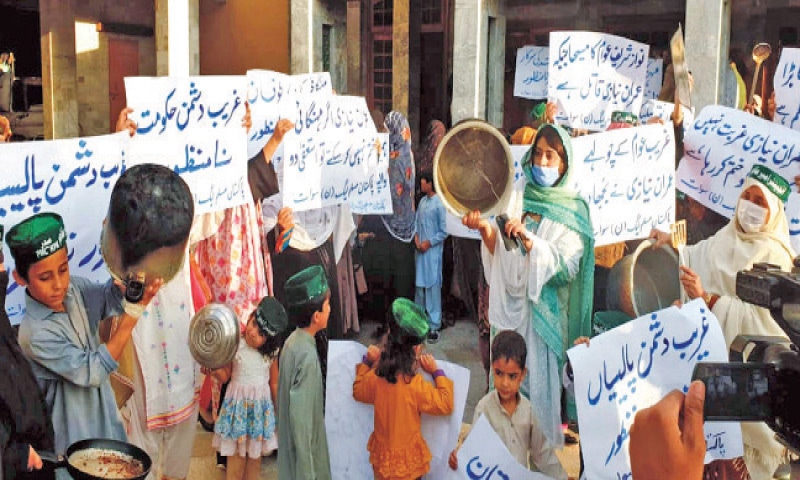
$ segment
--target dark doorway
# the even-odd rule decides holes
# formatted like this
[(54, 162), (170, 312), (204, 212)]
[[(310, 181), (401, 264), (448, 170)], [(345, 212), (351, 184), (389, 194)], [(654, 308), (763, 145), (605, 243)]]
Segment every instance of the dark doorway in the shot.
[(448, 125), (447, 104), (446, 79), (445, 75), (446, 65), (445, 45), (443, 32), (421, 33), (420, 62), (421, 73), (420, 90), (420, 129), (423, 133), (432, 120), (439, 120)]

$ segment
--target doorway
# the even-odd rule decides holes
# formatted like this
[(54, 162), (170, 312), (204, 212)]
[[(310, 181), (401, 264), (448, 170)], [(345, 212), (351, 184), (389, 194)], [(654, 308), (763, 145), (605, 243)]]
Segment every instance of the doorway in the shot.
[(108, 44), (109, 66), (109, 96), (110, 132), (114, 133), (116, 126), (116, 121), (120, 111), (127, 106), (125, 91), (124, 78), (130, 76), (138, 76), (139, 72), (139, 45), (137, 41), (117, 38), (108, 38)]

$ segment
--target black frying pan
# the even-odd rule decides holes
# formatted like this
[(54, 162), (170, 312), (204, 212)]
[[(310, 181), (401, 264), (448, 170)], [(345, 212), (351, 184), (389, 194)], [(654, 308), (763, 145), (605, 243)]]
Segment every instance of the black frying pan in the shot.
[(72, 477), (77, 480), (102, 480), (104, 478), (88, 474), (69, 463), (68, 459), (74, 454), (83, 450), (92, 449), (99, 449), (127, 455), (140, 462), (143, 467), (143, 474), (129, 477), (125, 480), (143, 480), (150, 472), (152, 465), (152, 461), (148, 454), (136, 446), (120, 441), (108, 439), (86, 439), (74, 443), (68, 447), (63, 456), (58, 456), (49, 452), (38, 452), (46, 466), (45, 468), (66, 468)]

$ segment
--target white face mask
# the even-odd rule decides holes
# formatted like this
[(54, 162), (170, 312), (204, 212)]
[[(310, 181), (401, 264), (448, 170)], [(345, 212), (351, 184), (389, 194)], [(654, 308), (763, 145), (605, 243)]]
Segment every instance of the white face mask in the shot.
[(761, 231), (766, 222), (769, 210), (754, 203), (748, 200), (740, 199), (737, 212), (737, 218), (744, 232), (749, 233), (755, 233)]

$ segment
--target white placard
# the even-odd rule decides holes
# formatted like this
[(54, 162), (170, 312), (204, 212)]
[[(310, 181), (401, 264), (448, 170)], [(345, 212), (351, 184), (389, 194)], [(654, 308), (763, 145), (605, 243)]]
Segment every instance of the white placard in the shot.
[(390, 147), (388, 134), (378, 135), (363, 97), (333, 96), (325, 98), (320, 97), (305, 99), (287, 107), (282, 113), (282, 117), (294, 119), (295, 127), (283, 139), (283, 176), (282, 189), (284, 205), (300, 211), (349, 202), (353, 213), (376, 214), (390, 214), (392, 210), (391, 196), (388, 172)]
[(455, 474), (450, 476), (451, 479), (467, 480), (486, 479), (543, 480), (551, 479), (551, 477), (532, 471), (520, 464), (511, 454), (485, 417), (482, 414), (472, 427), (469, 434), (462, 445), (457, 454), (458, 460), (458, 469)]
[(791, 243), (795, 251), (796, 252), (800, 252), (800, 194), (796, 193), (792, 193), (785, 207), (789, 226)]
[[(6, 233), (15, 225), (34, 214), (42, 212), (55, 212), (62, 216), (68, 236), (67, 245), (70, 261), (70, 274), (96, 281), (106, 281), (109, 277), (100, 253), (99, 243), (102, 224), (107, 212), (111, 191), (122, 172), (131, 165), (124, 160), (122, 148), (128, 133), (51, 141), (0, 144), (3, 173), (0, 177), (0, 224), (4, 224)], [(6, 309), (12, 324), (19, 324), (24, 316), (25, 308), (24, 290), (10, 276)], [(14, 261), (8, 249), (4, 244), (5, 265), (10, 273), (14, 268)]]
[[(582, 449), (587, 478), (615, 480), (631, 477), (628, 434), (637, 412), (654, 404), (675, 388), (687, 392), (696, 362), (728, 362), (728, 353), (723, 335), (717, 319), (700, 298), (684, 305), (681, 309), (672, 307), (640, 317), (592, 339), (590, 347), (579, 345), (567, 351), (573, 367)], [(743, 453), (741, 432), (738, 422), (707, 422), (705, 426), (707, 445), (706, 461), (740, 457)]]
[(663, 59), (659, 58), (655, 59), (650, 58), (648, 60), (645, 93), (644, 99), (658, 99), (659, 94), (663, 83)]
[(189, 185), (194, 199), (195, 215), (217, 211), (253, 202), (252, 195), (247, 177), (246, 133), (244, 128), (208, 128), (196, 127), (186, 132), (160, 136), (135, 136), (126, 143), (124, 148), (125, 158), (129, 165), (148, 163), (163, 165), (178, 173)]
[(517, 49), (517, 54), (514, 87), (514, 96), (523, 98), (534, 99), (543, 99), (547, 98), (548, 73), (548, 63), (549, 47), (525, 46)]
[(677, 188), (707, 207), (728, 218), (732, 217), (744, 180), (754, 164), (765, 165), (792, 183), (800, 171), (800, 138), (795, 131), (739, 110), (714, 105), (705, 107), (691, 127), (686, 130), (684, 141), (684, 155), (677, 170)]
[(578, 172), (572, 176), (578, 182), (577, 189), (589, 204), (596, 246), (647, 237), (653, 228), (668, 230), (675, 217), (675, 143), (672, 123), (664, 125), (648, 125), (639, 127), (613, 130), (572, 139), (573, 156), (580, 161)]
[(774, 83), (776, 110), (773, 120), (780, 124), (795, 130), (800, 130), (800, 48), (783, 48), (780, 61), (775, 73)]
[[(353, 383), (355, 379), (355, 368), (366, 352), (366, 347), (354, 341), (330, 341), (328, 352), (328, 376), (326, 395), (326, 412), (337, 412), (325, 416), (326, 429), (331, 463), (331, 477), (337, 479), (362, 480), (373, 479), (373, 474), (366, 446), (374, 427), (374, 415), (373, 406), (357, 402), (353, 397)], [(432, 456), (428, 479), (446, 478), (450, 471), (448, 464), (449, 454), (456, 446), (463, 416), (469, 386), (470, 372), (466, 368), (437, 359), (437, 364), (454, 383), (454, 413), (449, 416), (434, 416), (422, 415), (422, 432)], [(424, 374), (427, 381), (432, 381), (429, 375)]]
[(605, 130), (610, 123), (612, 111), (626, 111), (636, 114), (640, 111), (644, 96), (647, 73), (648, 45), (613, 35), (593, 32), (568, 31), (550, 33), (548, 100), (557, 104), (556, 122), (576, 128), (584, 128), (592, 131)]
[[(672, 121), (670, 117), (674, 110), (674, 103), (650, 99), (643, 102), (642, 109), (639, 117), (642, 124), (644, 124), (650, 119), (654, 117), (661, 118), (665, 123), (672, 124)], [(683, 114), (683, 128), (685, 129), (694, 122), (694, 113), (690, 110), (681, 104), (681, 110)]]
[(278, 122), (282, 117), (281, 112), (301, 99), (311, 96), (330, 97), (333, 91), (329, 72), (318, 72), (291, 76), (277, 72), (266, 70), (249, 70), (247, 74), (247, 99), (251, 109), (252, 126), (248, 138), (248, 158), (254, 157), (264, 146), (271, 136)]
[(243, 129), (242, 124), (245, 114), (246, 76), (196, 76), (187, 78), (165, 77), (125, 77), (127, 105), (134, 110), (129, 117), (137, 123), (137, 135), (145, 137), (160, 136), (167, 136), (200, 127), (211, 128), (238, 128)]

